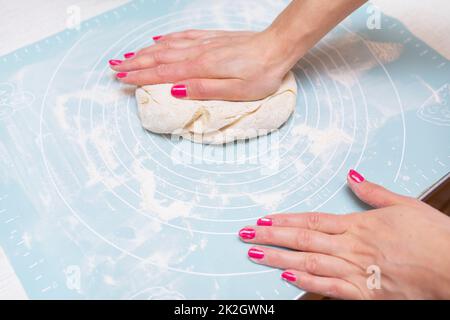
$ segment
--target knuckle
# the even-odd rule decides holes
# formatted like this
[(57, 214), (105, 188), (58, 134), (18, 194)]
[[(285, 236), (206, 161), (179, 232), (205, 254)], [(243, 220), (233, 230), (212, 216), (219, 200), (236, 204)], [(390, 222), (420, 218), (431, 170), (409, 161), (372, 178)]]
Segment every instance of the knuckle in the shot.
[(350, 256), (354, 257), (361, 265), (365, 270), (364, 266), (373, 264), (378, 265), (383, 265), (383, 261), (385, 261), (384, 255), (380, 250), (369, 243), (359, 240), (361, 241), (352, 241), (349, 245), (349, 250)]
[(311, 213), (307, 218), (307, 224), (309, 229), (312, 230), (317, 230), (320, 228), (321, 218), (320, 214), (318, 213)]
[(326, 296), (332, 297), (337, 298), (335, 297), (340, 297), (340, 293), (341, 291), (340, 287), (336, 284), (330, 284), (325, 293)]
[(311, 233), (306, 230), (302, 230), (297, 233), (296, 241), (297, 247), (297, 248), (301, 249), (305, 249), (310, 248), (311, 244)]
[(267, 228), (260, 228), (257, 233), (260, 241), (261, 241), (264, 243), (269, 243), (271, 242), (273, 238), (273, 234), (272, 230), (271, 230)]
[(302, 289), (306, 291), (313, 291), (315, 286), (314, 280), (314, 277), (305, 273), (302, 277), (298, 279), (296, 285), (300, 287)]
[(359, 195), (364, 198), (370, 198), (373, 194), (375, 191), (375, 187), (373, 186), (366, 186), (365, 188), (361, 188), (361, 190), (359, 190)]
[(367, 255), (367, 254), (369, 250), (368, 246), (365, 242), (361, 241), (360, 241), (359, 237), (355, 239), (352, 239), (348, 244), (349, 252), (352, 254), (359, 256), (362, 256)]
[(134, 57), (139, 57), (146, 54), (148, 49), (149, 48), (142, 48), (144, 49), (140, 49), (136, 52), (136, 56)]
[[(278, 225), (288, 225), (288, 220), (285, 216), (281, 215), (280, 215), (276, 217), (276, 221)], [(275, 220), (273, 216), (272, 218), (273, 222)]]
[(241, 99), (244, 100), (249, 98), (252, 99), (259, 99), (255, 97), (252, 93), (247, 90), (246, 90), (245, 86), (233, 86), (233, 92), (235, 93), (236, 97)]
[(135, 58), (134, 61), (132, 61), (138, 69), (144, 69), (149, 67), (152, 65), (152, 61), (150, 56), (148, 55), (142, 55), (142, 56)]
[(279, 264), (281, 260), (281, 256), (280, 256), (279, 252), (275, 251), (267, 250), (265, 252), (264, 260), (264, 264), (269, 265), (275, 266)]
[(154, 51), (151, 55), (151, 57), (156, 64), (162, 64), (164, 59), (163, 58), (164, 56), (162, 51), (158, 50), (159, 51)]
[(167, 79), (170, 71), (168, 65), (163, 64), (159, 64), (156, 68), (156, 72), (157, 76), (161, 79)]
[(305, 271), (311, 274), (316, 274), (316, 273), (318, 269), (319, 259), (317, 255), (313, 254), (308, 254), (305, 259)]
[(174, 41), (170, 40), (165, 39), (167, 40), (162, 40), (158, 41), (158, 45), (159, 45), (163, 48), (169, 49), (173, 47), (173, 42)]
[(196, 80), (198, 81), (192, 81), (189, 85), (188, 83), (188, 88), (190, 85), (190, 87), (195, 94), (196, 95), (202, 97), (207, 95), (208, 94), (207, 89), (205, 86), (205, 85), (204, 81), (200, 80)]

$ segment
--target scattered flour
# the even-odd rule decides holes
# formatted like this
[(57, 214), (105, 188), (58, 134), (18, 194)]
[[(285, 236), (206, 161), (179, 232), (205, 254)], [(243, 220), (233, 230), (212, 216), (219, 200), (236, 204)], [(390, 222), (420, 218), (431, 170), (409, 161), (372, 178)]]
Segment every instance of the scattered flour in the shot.
[(307, 151), (311, 153), (315, 156), (325, 155), (325, 152), (333, 148), (337, 145), (341, 143), (350, 144), (353, 140), (348, 134), (337, 128), (331, 127), (324, 129), (313, 128), (304, 124), (296, 125), (292, 130), (292, 135), (299, 137), (306, 137), (311, 142)]
[(143, 167), (142, 163), (138, 160), (135, 160), (132, 166), (134, 174), (140, 185), (141, 203), (141, 209), (156, 215), (161, 220), (166, 222), (177, 218), (189, 216), (193, 206), (192, 204), (188, 204), (182, 201), (174, 200), (168, 205), (163, 205), (160, 201), (155, 198), (156, 184), (155, 178), (153, 172)]

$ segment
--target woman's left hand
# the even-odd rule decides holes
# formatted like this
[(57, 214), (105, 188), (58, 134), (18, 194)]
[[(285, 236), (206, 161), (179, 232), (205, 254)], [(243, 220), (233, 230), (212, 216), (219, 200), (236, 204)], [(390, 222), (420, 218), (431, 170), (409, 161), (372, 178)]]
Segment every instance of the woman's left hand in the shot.
[(206, 30), (189, 30), (165, 35), (154, 44), (135, 53), (126, 54), (127, 60), (110, 60), (111, 68), (117, 72), (116, 77), (124, 83), (136, 85), (148, 85), (166, 83), (173, 83), (171, 92), (174, 97), (186, 99), (243, 101), (262, 99), (277, 91), (285, 75), (296, 61), (296, 59), (287, 59), (285, 55), (279, 52), (282, 48), (278, 43), (272, 32), (266, 31), (259, 32)]
[(365, 181), (361, 175), (351, 169), (348, 176), (348, 184), (358, 198), (377, 209), (344, 215), (316, 213), (270, 215), (258, 220), (257, 226), (248, 226), (239, 232), (240, 238), (247, 243), (284, 247), (292, 250), (285, 250), (259, 246), (250, 248), (248, 254), (251, 260), (257, 263), (283, 269), (282, 278), (307, 291), (335, 298), (354, 299), (450, 299), (450, 218), (419, 200), (393, 193), (378, 185)]

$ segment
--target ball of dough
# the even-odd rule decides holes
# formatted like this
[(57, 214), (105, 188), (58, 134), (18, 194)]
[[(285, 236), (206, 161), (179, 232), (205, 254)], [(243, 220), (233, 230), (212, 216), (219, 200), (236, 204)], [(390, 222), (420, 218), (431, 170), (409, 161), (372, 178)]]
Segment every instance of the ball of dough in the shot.
[(297, 92), (296, 79), (290, 71), (285, 77), (278, 91), (265, 99), (255, 101), (239, 102), (208, 100), (204, 101), (176, 99), (170, 95), (171, 84), (166, 84), (142, 86), (136, 90), (139, 116), (143, 127), (151, 132), (163, 134), (172, 134), (186, 138), (198, 143), (219, 144), (265, 135), (281, 127), (288, 119), (295, 109)]

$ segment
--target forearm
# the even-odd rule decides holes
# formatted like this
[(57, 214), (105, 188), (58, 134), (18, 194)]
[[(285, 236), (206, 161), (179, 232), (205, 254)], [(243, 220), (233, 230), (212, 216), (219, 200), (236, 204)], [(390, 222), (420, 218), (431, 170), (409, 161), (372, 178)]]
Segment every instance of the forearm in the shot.
[(288, 70), (313, 46), (342, 20), (366, 2), (365, 0), (293, 0), (290, 4), (263, 33), (265, 38), (270, 40), (271, 46), (275, 46), (274, 50), (270, 50), (274, 55), (273, 59), (283, 59), (277, 64), (282, 64), (284, 69)]

